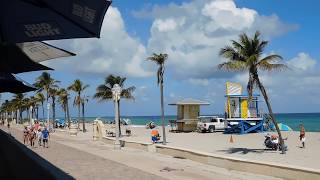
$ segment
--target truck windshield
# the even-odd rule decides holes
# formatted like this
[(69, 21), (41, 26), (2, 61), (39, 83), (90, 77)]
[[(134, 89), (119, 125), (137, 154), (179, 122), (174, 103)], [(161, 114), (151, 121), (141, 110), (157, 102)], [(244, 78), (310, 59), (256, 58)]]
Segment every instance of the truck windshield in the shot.
[(204, 123), (210, 122), (211, 118), (200, 118), (200, 121)]

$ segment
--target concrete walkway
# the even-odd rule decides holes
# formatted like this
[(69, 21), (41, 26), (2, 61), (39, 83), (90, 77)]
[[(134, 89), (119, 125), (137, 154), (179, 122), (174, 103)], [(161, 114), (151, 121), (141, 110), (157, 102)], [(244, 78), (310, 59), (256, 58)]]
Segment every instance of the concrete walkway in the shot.
[[(77, 179), (96, 180), (101, 179), (133, 180), (136, 179), (147, 180), (151, 179), (160, 180), (164, 179), (149, 173), (144, 172), (135, 168), (129, 167), (125, 165), (112, 161), (113, 160), (104, 159), (86, 152), (75, 149), (56, 142), (53, 137), (50, 141), (49, 148), (37, 147), (31, 149), (38, 154), (53, 164), (72, 176)], [(11, 128), (11, 134), (18, 140), (23, 143), (22, 138), (22, 132)], [(6, 128), (2, 128), (0, 129), (7, 130)]]
[[(66, 133), (54, 133), (51, 137), (50, 148), (31, 148), (37, 153), (49, 161), (77, 179), (164, 179), (204, 179), (202, 180), (211, 179), (278, 179), (271, 177), (236, 171), (232, 171), (225, 169), (199, 163), (186, 159), (179, 159), (163, 155), (156, 153), (152, 153), (128, 148), (124, 148), (121, 150), (113, 150), (113, 146), (104, 143), (100, 141), (92, 141), (92, 136), (82, 135), (84, 133), (79, 133), (78, 137), (69, 137)], [(23, 135), (15, 130), (12, 133), (19, 138)]]

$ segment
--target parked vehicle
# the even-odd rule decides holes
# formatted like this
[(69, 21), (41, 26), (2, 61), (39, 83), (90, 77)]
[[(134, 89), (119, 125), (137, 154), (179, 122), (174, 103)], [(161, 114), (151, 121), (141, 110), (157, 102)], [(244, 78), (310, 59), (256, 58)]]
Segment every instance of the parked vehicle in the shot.
[(198, 132), (208, 132), (212, 133), (216, 131), (217, 130), (224, 130), (225, 128), (225, 123), (223, 118), (219, 118), (218, 116), (199, 116), (199, 122), (197, 124), (197, 128)]

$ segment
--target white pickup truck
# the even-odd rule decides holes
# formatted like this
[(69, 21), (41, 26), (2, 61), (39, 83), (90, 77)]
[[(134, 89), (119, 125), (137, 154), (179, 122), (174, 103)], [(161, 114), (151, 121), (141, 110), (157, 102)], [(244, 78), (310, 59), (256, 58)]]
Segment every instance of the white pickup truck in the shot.
[(216, 131), (217, 130), (224, 130), (225, 128), (225, 123), (223, 118), (219, 118), (218, 116), (199, 116), (199, 122), (197, 124), (197, 128), (198, 132), (208, 132), (212, 133)]

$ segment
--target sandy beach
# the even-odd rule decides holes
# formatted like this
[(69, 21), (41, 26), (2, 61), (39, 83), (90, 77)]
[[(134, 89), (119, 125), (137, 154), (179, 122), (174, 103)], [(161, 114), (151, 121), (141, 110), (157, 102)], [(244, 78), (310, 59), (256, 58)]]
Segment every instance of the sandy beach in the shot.
[[(156, 153), (152, 153), (135, 149), (126, 148), (122, 148), (122, 150), (114, 150), (112, 145), (105, 144), (104, 142), (92, 140), (92, 131), (90, 125), (87, 123), (87, 129), (90, 130), (86, 133), (79, 132), (78, 136), (74, 137), (69, 136), (68, 132), (63, 130), (58, 130), (51, 135), (50, 146), (48, 149), (44, 148), (30, 148), (34, 151), (52, 163), (77, 179), (105, 179), (106, 177), (109, 179), (192, 179), (266, 179), (279, 179), (277, 178), (225, 169), (199, 163), (186, 159), (179, 159), (163, 155)], [(12, 134), (21, 140), (21, 126), (12, 128)]]
[[(167, 128), (167, 136), (168, 146), (184, 148), (199, 151), (232, 157), (268, 163), (268, 162), (280, 164), (314, 169), (320, 172), (320, 157), (317, 152), (320, 148), (320, 133), (310, 132), (306, 134), (306, 149), (301, 148), (301, 144), (299, 140), (299, 132), (292, 131), (286, 132), (282, 132), (284, 138), (289, 138), (285, 142), (289, 149), (285, 155), (281, 155), (279, 151), (274, 151), (266, 150), (264, 144), (264, 137), (268, 132), (260, 133), (256, 133), (241, 135), (233, 135), (234, 143), (229, 143), (231, 135), (223, 134), (222, 132), (210, 133), (199, 133), (195, 132), (185, 133), (173, 133), (169, 132), (170, 127)], [(151, 130), (146, 129), (141, 126), (131, 126), (132, 136), (128, 137), (124, 136), (120, 139), (141, 142), (151, 142), (150, 133)], [(160, 134), (162, 134), (160, 126), (158, 128)], [(270, 134), (276, 134), (276, 132), (270, 132)]]

